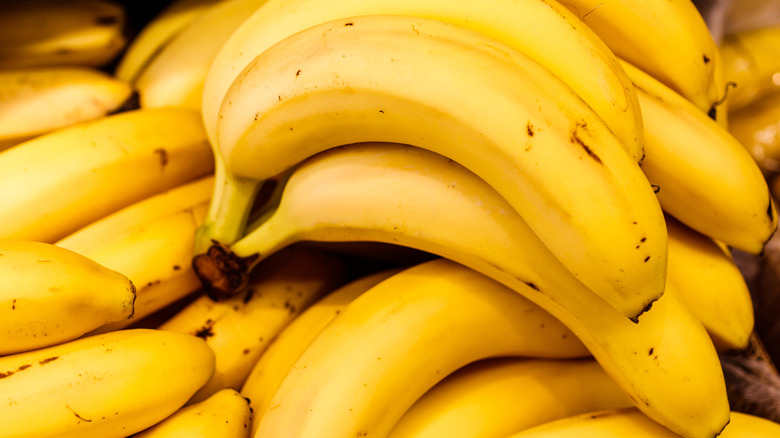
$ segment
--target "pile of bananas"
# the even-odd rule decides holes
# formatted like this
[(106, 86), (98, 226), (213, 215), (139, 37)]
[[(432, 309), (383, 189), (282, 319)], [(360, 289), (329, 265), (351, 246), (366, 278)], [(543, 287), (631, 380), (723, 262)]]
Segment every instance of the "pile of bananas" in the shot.
[(734, 409), (719, 355), (760, 347), (752, 292), (733, 254), (765, 254), (777, 227), (776, 193), (780, 142), (779, 32), (764, 31), (755, 44), (776, 55), (744, 57), (747, 36), (717, 42), (691, 1), (497, 0), (173, 0), (128, 37), (129, 7), (106, 0), (4, 2), (0, 20), (0, 297), (0, 437), (270, 437), (277, 438), (406, 437), (780, 437), (779, 419)]

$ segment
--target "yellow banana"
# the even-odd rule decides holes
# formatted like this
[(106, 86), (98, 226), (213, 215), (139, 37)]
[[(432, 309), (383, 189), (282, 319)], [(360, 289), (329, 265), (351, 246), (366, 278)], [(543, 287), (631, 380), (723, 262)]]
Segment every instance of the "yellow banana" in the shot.
[(687, 227), (671, 217), (667, 217), (667, 224), (669, 235), (669, 256), (668, 279), (679, 290), (680, 299), (702, 323), (712, 338), (718, 350), (736, 349), (740, 350), (747, 347), (754, 325), (754, 309), (749, 289), (744, 277), (729, 251), (711, 239)]
[(446, 259), (436, 259), (404, 270), (379, 283), (355, 299), (324, 328), (304, 351), (281, 383), (269, 405), (263, 413), (255, 436), (284, 438), (303, 437), (385, 436), (405, 411), (427, 390), (450, 373), (470, 362), (484, 358), (506, 355), (541, 357), (583, 357), (588, 352), (569, 330), (548, 313), (508, 288), (468, 268)]
[[(626, 437), (639, 438), (678, 438), (678, 435), (651, 420), (636, 409), (624, 409), (599, 411), (566, 418), (535, 427), (512, 435), (508, 438), (567, 438), (571, 437), (586, 438), (622, 438)], [(717, 438), (772, 438), (780, 436), (780, 425), (764, 418), (734, 411), (731, 415), (731, 421)]]
[(124, 8), (115, 2), (102, 0), (71, 0), (67, 1), (49, 0), (26, 1), (22, 0), (3, 1), (3, 9), (0, 15), (0, 69), (47, 66), (77, 65), (90, 66), (103, 66), (116, 57), (127, 43), (124, 32), (126, 18)]
[(213, 168), (212, 154), (197, 113), (179, 109), (144, 109), (117, 114), (55, 131), (20, 144), (0, 153), (0, 230), (0, 237), (8, 239), (23, 239), (53, 242), (111, 213), (135, 202), (210, 173)]
[(329, 292), (345, 280), (347, 267), (340, 258), (325, 253), (290, 248), (263, 262), (253, 273), (246, 292), (223, 301), (216, 302), (204, 294), (157, 328), (187, 333), (201, 337), (215, 351), (216, 365), (214, 376), (192, 397), (191, 402), (202, 401), (223, 388), (240, 388), (255, 363), (276, 336), (307, 307), (319, 297)]
[(249, 430), (250, 412), (248, 401), (244, 398), (234, 389), (222, 389), (203, 401), (183, 407), (161, 422), (148, 429), (133, 435), (133, 438), (249, 438)]
[(133, 317), (133, 303), (135, 299), (135, 287), (127, 277), (74, 252), (49, 244), (31, 241), (0, 240), (0, 276), (3, 280), (0, 284), (0, 333), (2, 337), (0, 344), (0, 356), (32, 350), (53, 345), (74, 339), (104, 324)]
[[(344, 146), (321, 154), (298, 167), (287, 182), (278, 210), (251, 233), (231, 246), (232, 256), (216, 262), (238, 266), (247, 261), (244, 256), (259, 260), (296, 241), (376, 241), (409, 247), (446, 257), (470, 267), (514, 289), (556, 316), (574, 331), (608, 373), (649, 416), (689, 437), (708, 437), (721, 429), (728, 419), (728, 404), (722, 372), (715, 348), (701, 324), (679, 300), (673, 286), (634, 324), (578, 281), (550, 252), (506, 201), (482, 180), (453, 161), (419, 148), (388, 144)], [(227, 271), (228, 281), (240, 283), (241, 272)]]
[(765, 174), (780, 173), (780, 92), (770, 94), (730, 114), (729, 131), (741, 145), (745, 147)]
[(385, 279), (399, 271), (396, 269), (381, 271), (363, 276), (329, 293), (307, 308), (284, 328), (263, 353), (251, 369), (241, 389), (241, 394), (249, 400), (252, 411), (251, 436), (255, 433), (261, 415), (267, 408), (273, 396), (286, 375), (305, 349), (327, 324), (358, 296)]
[(500, 438), (517, 431), (557, 419), (593, 411), (632, 406), (631, 401), (594, 360), (589, 358), (567, 360), (530, 358), (496, 358), (476, 362), (458, 370), (440, 382), (421, 397), (401, 418), (386, 437), (391, 438), (424, 438), (429, 437), (468, 438)]
[[(137, 298), (135, 304), (135, 320), (139, 320), (172, 303), (200, 289), (200, 283), (191, 266), (193, 238), (195, 230), (202, 221), (208, 206), (214, 178), (206, 176), (192, 182), (181, 185), (133, 204), (93, 223), (58, 241), (57, 245), (88, 257), (129, 277), (137, 287)], [(134, 321), (120, 321), (100, 327), (97, 332), (111, 331), (129, 326)]]
[(507, 45), (469, 29), (431, 19), (391, 15), (355, 17), (317, 25), (288, 38), (257, 57), (235, 81), (220, 112), (219, 147), (229, 172), (240, 177), (262, 181), (325, 149), (362, 141), (387, 141), (412, 144), (445, 155), (477, 173), (501, 193), (569, 269), (628, 318), (635, 318), (663, 293), (667, 244), (661, 209), (647, 179), (602, 120), (571, 89), (534, 60)]
[(624, 62), (624, 68), (634, 82), (644, 118), (646, 146), (646, 157), (641, 167), (651, 183), (658, 187), (658, 199), (664, 211), (697, 231), (744, 251), (756, 254), (760, 252), (777, 227), (777, 213), (762, 172), (750, 155), (726, 129), (700, 112), (684, 98), (634, 66)]
[(56, 438), (123, 438), (158, 423), (181, 407), (194, 392), (206, 381), (213, 371), (214, 355), (201, 339), (186, 334), (146, 329), (118, 331), (79, 339), (50, 347), (0, 358), (0, 424), (0, 438)]
[(717, 46), (703, 18), (692, 2), (688, 0), (651, 1), (641, 0), (615, 0), (607, 2), (600, 0), (559, 0), (561, 4), (570, 9), (604, 41), (615, 54), (642, 69), (682, 95), (702, 111), (713, 118), (717, 118), (717, 104), (723, 92), (717, 86), (715, 75), (715, 61)]
[(54, 67), (50, 68), (19, 69), (0, 71), (0, 151), (41, 134), (81, 122), (96, 119), (116, 111), (131, 107), (134, 95), (130, 84), (93, 68), (85, 67)]
[(746, 107), (765, 96), (780, 91), (780, 26), (768, 26), (763, 28), (742, 31), (725, 35), (719, 47), (720, 53), (723, 61), (724, 75), (727, 80), (736, 84), (729, 92), (727, 99), (731, 112)]
[(164, 48), (171, 40), (191, 23), (221, 0), (175, 0), (168, 4), (144, 26), (129, 44), (119, 60), (113, 74), (119, 79), (131, 83), (135, 81), (138, 76), (145, 68)]

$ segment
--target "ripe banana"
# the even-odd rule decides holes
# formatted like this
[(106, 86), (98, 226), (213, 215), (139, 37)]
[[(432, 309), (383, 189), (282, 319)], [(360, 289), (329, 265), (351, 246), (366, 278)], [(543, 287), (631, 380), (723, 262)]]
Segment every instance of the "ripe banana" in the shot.
[(780, 173), (780, 92), (770, 94), (730, 114), (729, 131), (741, 145), (745, 147), (762, 170), (765, 175), (769, 174)]
[(131, 106), (134, 95), (131, 85), (93, 68), (83, 67), (58, 67), (54, 68), (19, 69), (0, 71), (0, 142), (0, 151), (41, 134), (88, 120), (93, 120)]
[(487, 3), (471, 0), (428, 0), (423, 2), (411, 0), (339, 0), (324, 2), (313, 0), (270, 0), (243, 22), (223, 45), (210, 68), (204, 87), (202, 111), (210, 141), (215, 142), (219, 109), (225, 95), (236, 77), (258, 55), (279, 41), (304, 29), (327, 21), (362, 15), (391, 14), (433, 18), (470, 28), (502, 41), (529, 55), (569, 85), (603, 119), (631, 155), (639, 162), (643, 156), (641, 118), (631, 84), (612, 53), (602, 40), (569, 11), (553, 0), (500, 0)]
[(387, 141), (412, 144), (445, 155), (477, 173), (500, 192), (571, 271), (626, 316), (635, 320), (663, 292), (666, 263), (666, 236), (661, 209), (646, 177), (600, 118), (571, 89), (534, 60), (499, 41), (463, 27), (429, 19), (390, 15), (357, 17), (319, 24), (284, 40), (256, 58), (238, 78), (226, 96), (220, 115), (218, 144), (228, 170), (237, 176), (262, 181), (325, 149), (362, 141)]
[(583, 357), (588, 352), (572, 333), (551, 315), (510, 289), (470, 269), (449, 260), (439, 258), (404, 270), (379, 283), (355, 299), (324, 328), (303, 352), (282, 382), (261, 418), (255, 435), (283, 438), (304, 437), (385, 436), (400, 417), (423, 393), (451, 372), (475, 360), (506, 355), (540, 357)]
[(221, 0), (174, 0), (148, 22), (128, 45), (118, 62), (113, 75), (121, 80), (132, 83), (145, 68), (164, 48), (170, 41), (191, 23)]
[(777, 212), (765, 179), (759, 167), (742, 145), (724, 128), (699, 111), (684, 98), (634, 66), (624, 62), (624, 68), (634, 82), (644, 118), (646, 146), (646, 158), (641, 166), (649, 181), (658, 187), (658, 199), (664, 211), (697, 231), (744, 251), (756, 254), (761, 252), (766, 242), (777, 228)]
[(0, 285), (0, 332), (3, 340), (0, 344), (0, 356), (27, 351), (69, 341), (107, 323), (133, 317), (133, 303), (135, 299), (135, 287), (128, 278), (76, 253), (45, 243), (30, 241), (0, 240), (0, 278), (4, 279)]
[(497, 358), (476, 362), (458, 370), (440, 382), (420, 398), (401, 418), (386, 438), (416, 438), (437, 437), (460, 438), (486, 438), (503, 437), (517, 431), (561, 418), (593, 411), (632, 406), (631, 401), (592, 358), (563, 360), (530, 358)]
[[(572, 437), (585, 438), (621, 438), (625, 437), (640, 438), (678, 438), (678, 435), (651, 420), (636, 409), (630, 408), (594, 412), (566, 418), (535, 427), (512, 435), (508, 438), (568, 438)], [(780, 435), (780, 425), (769, 420), (759, 417), (734, 411), (731, 415), (731, 420), (729, 424), (718, 437), (723, 438), (774, 438)]]
[(214, 363), (213, 352), (199, 338), (179, 333), (145, 329), (119, 331), (79, 339), (55, 346), (0, 358), (0, 424), (0, 437), (7, 438), (53, 437), (62, 438), (118, 438), (125, 437), (158, 423), (181, 407), (187, 400), (208, 378), (213, 371)]
[(724, 74), (727, 81), (733, 82), (736, 86), (730, 90), (728, 96), (729, 108), (733, 111), (744, 108), (763, 97), (780, 91), (780, 48), (778, 44), (780, 40), (780, 26), (769, 26), (764, 28), (749, 30), (724, 36), (719, 48), (723, 62)]
[[(207, 176), (186, 184), (181, 185), (133, 204), (93, 223), (58, 241), (56, 245), (86, 256), (129, 277), (137, 287), (137, 298), (135, 304), (135, 320), (139, 320), (172, 303), (200, 289), (200, 283), (191, 266), (193, 237), (196, 228), (202, 221), (207, 209), (213, 184), (213, 177)], [(135, 321), (116, 321), (101, 327), (95, 333), (116, 330), (126, 327)]]
[(692, 2), (688, 0), (651, 1), (641, 0), (615, 0), (607, 2), (599, 0), (558, 0), (573, 12), (600, 37), (615, 54), (645, 71), (682, 95), (702, 111), (713, 118), (717, 118), (717, 103), (724, 91), (717, 89), (715, 77), (715, 60), (717, 46), (703, 18)]
[(275, 337), (307, 307), (319, 297), (329, 292), (345, 281), (347, 268), (343, 260), (328, 254), (297, 248), (290, 248), (261, 263), (254, 272), (246, 291), (228, 300), (216, 302), (204, 294), (157, 328), (161, 329), (189, 333), (203, 338), (216, 354), (216, 366), (214, 376), (192, 397), (191, 402), (202, 401), (223, 388), (240, 388), (255, 363)]
[(7, 239), (23, 239), (53, 242), (121, 208), (178, 185), (206, 175), (214, 169), (212, 155), (198, 113), (180, 109), (143, 109), (118, 114), (55, 131), (20, 144), (0, 153), (0, 222), (0, 237)]
[(265, 0), (230, 0), (216, 3), (187, 26), (171, 39), (138, 76), (135, 84), (139, 91), (141, 106), (146, 108), (171, 106), (185, 108), (200, 112), (203, 86), (207, 72), (219, 48), (240, 23), (255, 10), (262, 5)]
[(174, 438), (178, 437), (199, 438), (249, 438), (249, 430), (250, 412), (248, 401), (244, 398), (234, 389), (224, 389), (217, 392), (206, 400), (183, 407), (161, 422), (148, 429), (133, 435), (133, 438)]
[(679, 292), (681, 300), (702, 323), (712, 338), (715, 345), (721, 351), (732, 349), (741, 350), (747, 348), (754, 325), (754, 310), (749, 288), (743, 275), (729, 251), (713, 240), (687, 227), (671, 217), (667, 217), (667, 225), (669, 236), (669, 256), (668, 279)]
[[(470, 267), (507, 285), (549, 311), (573, 330), (609, 374), (648, 415), (688, 437), (708, 437), (719, 431), (728, 420), (728, 404), (720, 363), (708, 334), (677, 297), (673, 286), (634, 324), (587, 288), (563, 267), (506, 201), (481, 179), (445, 157), (411, 146), (370, 144), (345, 146), (321, 154), (298, 167), (289, 179), (277, 211), (248, 235), (231, 246), (233, 258), (218, 261), (238, 267), (255, 257), (254, 263), (296, 241), (376, 241), (409, 247), (446, 257)], [(240, 284), (240, 272), (226, 272), (229, 281)]]
[(284, 328), (263, 353), (251, 369), (241, 389), (241, 394), (248, 399), (252, 410), (251, 435), (254, 436), (262, 414), (267, 408), (273, 396), (284, 378), (305, 349), (327, 324), (343, 311), (350, 302), (369, 289), (399, 271), (398, 269), (388, 269), (360, 277), (329, 293), (307, 308)]
[(86, 66), (102, 66), (115, 58), (127, 43), (124, 33), (125, 21), (125, 11), (122, 6), (112, 1), (98, 0), (71, 0), (67, 1), (49, 0), (24, 1), (20, 0), (3, 1), (3, 12), (0, 16), (0, 69), (48, 66), (79, 65)]

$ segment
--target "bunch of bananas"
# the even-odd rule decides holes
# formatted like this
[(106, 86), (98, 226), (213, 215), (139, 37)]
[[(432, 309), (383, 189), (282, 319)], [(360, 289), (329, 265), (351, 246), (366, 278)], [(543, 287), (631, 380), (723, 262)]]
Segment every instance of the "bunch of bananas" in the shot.
[(127, 36), (128, 7), (105, 0), (10, 2), (0, 16), (0, 273), (0, 438), (37, 437), (483, 437), (628, 436), (704, 438), (780, 436), (780, 423), (733, 409), (719, 355), (759, 345), (752, 294), (733, 253), (762, 254), (778, 226), (767, 162), (746, 141), (758, 94), (771, 95), (757, 73), (735, 70), (739, 49), (716, 42), (697, 8), (687, 0), (656, 1), (534, 0), (173, 0), (134, 35)]

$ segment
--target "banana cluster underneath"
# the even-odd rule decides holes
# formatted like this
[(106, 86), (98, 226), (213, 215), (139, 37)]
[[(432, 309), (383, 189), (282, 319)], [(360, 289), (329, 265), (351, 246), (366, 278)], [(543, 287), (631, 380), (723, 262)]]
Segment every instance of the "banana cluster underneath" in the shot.
[(766, 29), (728, 36), (718, 45), (691, 1), (497, 0), (173, 0), (129, 35), (130, 8), (107, 0), (12, 2), (0, 12), (0, 340), (0, 438), (74, 437), (385, 438), (656, 437), (779, 437), (780, 419), (734, 410), (719, 355), (760, 346), (751, 291), (733, 252), (760, 255), (777, 228), (777, 210), (768, 179), (774, 176), (780, 92), (767, 83), (780, 75), (778, 30)]

